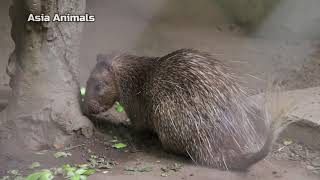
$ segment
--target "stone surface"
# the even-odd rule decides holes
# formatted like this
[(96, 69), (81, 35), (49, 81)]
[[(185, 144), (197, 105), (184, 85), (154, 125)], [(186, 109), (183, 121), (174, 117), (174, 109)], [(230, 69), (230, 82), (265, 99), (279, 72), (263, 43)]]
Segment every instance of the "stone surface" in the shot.
[(311, 162), (313, 166), (318, 167), (320, 167), (320, 157), (319, 157), (317, 158), (316, 158)]
[[(320, 149), (320, 87), (314, 87), (316, 88), (311, 88), (288, 91), (280, 93), (279, 97), (281, 100), (293, 102), (294, 108), (286, 115), (292, 119), (298, 119), (297, 122), (290, 125), (283, 131), (282, 136), (290, 137), (296, 141), (315, 148)], [(261, 94), (251, 97), (259, 104), (264, 100)]]

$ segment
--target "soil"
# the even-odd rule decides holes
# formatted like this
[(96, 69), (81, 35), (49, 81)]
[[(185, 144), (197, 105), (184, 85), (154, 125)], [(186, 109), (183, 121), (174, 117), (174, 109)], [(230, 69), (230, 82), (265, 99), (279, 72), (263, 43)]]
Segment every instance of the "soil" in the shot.
[[(95, 136), (87, 140), (79, 136), (70, 147), (64, 148), (57, 150), (33, 152), (28, 152), (9, 144), (5, 147), (1, 149), (0, 162), (1, 166), (0, 171), (0, 177), (7, 175), (8, 170), (18, 170), (23, 175), (27, 175), (38, 170), (59, 167), (65, 164), (88, 164), (93, 155), (104, 160), (105, 164), (108, 162), (110, 166), (93, 175), (88, 179), (104, 179), (109, 177), (115, 179), (200, 179), (202, 180), (215, 178), (216, 179), (235, 179), (239, 180), (244, 179), (279, 179), (279, 180), (300, 179), (311, 180), (320, 178), (320, 171), (319, 162), (314, 161), (315, 157), (320, 157), (320, 152), (305, 147), (305, 146), (293, 143), (284, 145), (281, 142), (274, 145), (273, 152), (264, 160), (255, 165), (246, 172), (235, 172), (221, 171), (195, 165), (191, 160), (164, 152), (157, 138), (150, 134), (146, 134), (132, 137), (130, 131), (127, 127), (113, 127), (109, 126), (96, 131)], [(54, 155), (57, 151), (69, 152), (73, 155), (63, 158), (55, 158)], [(112, 147), (115, 139), (122, 143), (129, 145), (122, 149), (116, 149)], [(32, 170), (28, 168), (33, 162), (39, 162), (41, 166)], [(141, 169), (146, 168), (145, 173), (143, 170), (134, 172), (127, 169)], [(171, 169), (167, 173), (166, 169)]]

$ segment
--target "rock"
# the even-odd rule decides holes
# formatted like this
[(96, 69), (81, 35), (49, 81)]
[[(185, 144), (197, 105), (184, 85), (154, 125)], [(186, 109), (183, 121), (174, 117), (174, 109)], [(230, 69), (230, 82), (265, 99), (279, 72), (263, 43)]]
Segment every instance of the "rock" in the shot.
[(309, 170), (314, 170), (315, 168), (315, 167), (308, 165), (305, 167)]
[[(279, 96), (280, 100), (284, 102), (286, 101), (294, 103), (294, 108), (288, 113), (287, 117), (294, 120), (299, 120), (295, 123), (291, 124), (281, 133), (280, 138), (283, 137), (289, 138), (294, 141), (315, 149), (319, 149), (320, 145), (320, 135), (319, 131), (320, 119), (320, 113), (319, 109), (320, 107), (320, 103), (313, 103), (316, 102), (320, 102), (320, 87), (309, 88), (281, 92)], [(258, 105), (262, 105), (264, 97), (262, 93), (249, 98), (255, 101)], [(288, 144), (291, 142), (285, 142)]]
[(320, 157), (316, 158), (315, 159), (311, 161), (312, 166), (316, 167), (320, 167)]

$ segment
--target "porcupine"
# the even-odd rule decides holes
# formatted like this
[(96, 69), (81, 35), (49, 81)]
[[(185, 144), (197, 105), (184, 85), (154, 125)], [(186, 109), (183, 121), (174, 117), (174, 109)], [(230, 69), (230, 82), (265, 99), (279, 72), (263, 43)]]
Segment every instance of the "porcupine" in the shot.
[(289, 119), (284, 117), (284, 112), (278, 109), (278, 113), (272, 112), (263, 107), (258, 107), (248, 100), (248, 89), (243, 87), (239, 82), (237, 76), (230, 67), (206, 52), (193, 49), (180, 49), (161, 57), (145, 57), (126, 54), (111, 55), (99, 54), (97, 58), (97, 63), (87, 82), (87, 90), (84, 100), (84, 114), (89, 116), (108, 110), (117, 100), (122, 104), (135, 129), (140, 130), (150, 130), (156, 133), (160, 140), (163, 147), (166, 151), (189, 156), (196, 164), (228, 170), (245, 170), (268, 155), (273, 143), (283, 128), (290, 123)]

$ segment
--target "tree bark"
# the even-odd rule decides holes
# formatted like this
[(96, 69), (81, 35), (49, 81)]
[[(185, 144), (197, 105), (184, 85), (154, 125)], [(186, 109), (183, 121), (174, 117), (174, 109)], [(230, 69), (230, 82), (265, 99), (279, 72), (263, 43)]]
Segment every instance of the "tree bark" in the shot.
[(7, 108), (0, 114), (1, 121), (0, 125), (1, 129), (0, 137), (3, 142), (8, 140), (20, 143), (31, 149), (39, 149), (51, 147), (62, 147), (67, 144), (69, 144), (77, 132), (80, 132), (87, 137), (91, 136), (93, 128), (92, 123), (82, 115), (80, 108), (80, 101), (79, 84), (77, 76), (79, 50), (82, 28), (83, 24), (75, 22), (27, 22), (29, 14), (39, 15), (43, 14), (53, 16), (55, 13), (77, 15), (84, 14), (85, 10), (85, 0), (14, 0), (9, 12), (12, 23), (11, 35), (15, 44), (15, 48), (9, 59), (7, 67), (7, 72), (10, 77), (10, 86), (12, 89), (12, 94), (9, 100)]

